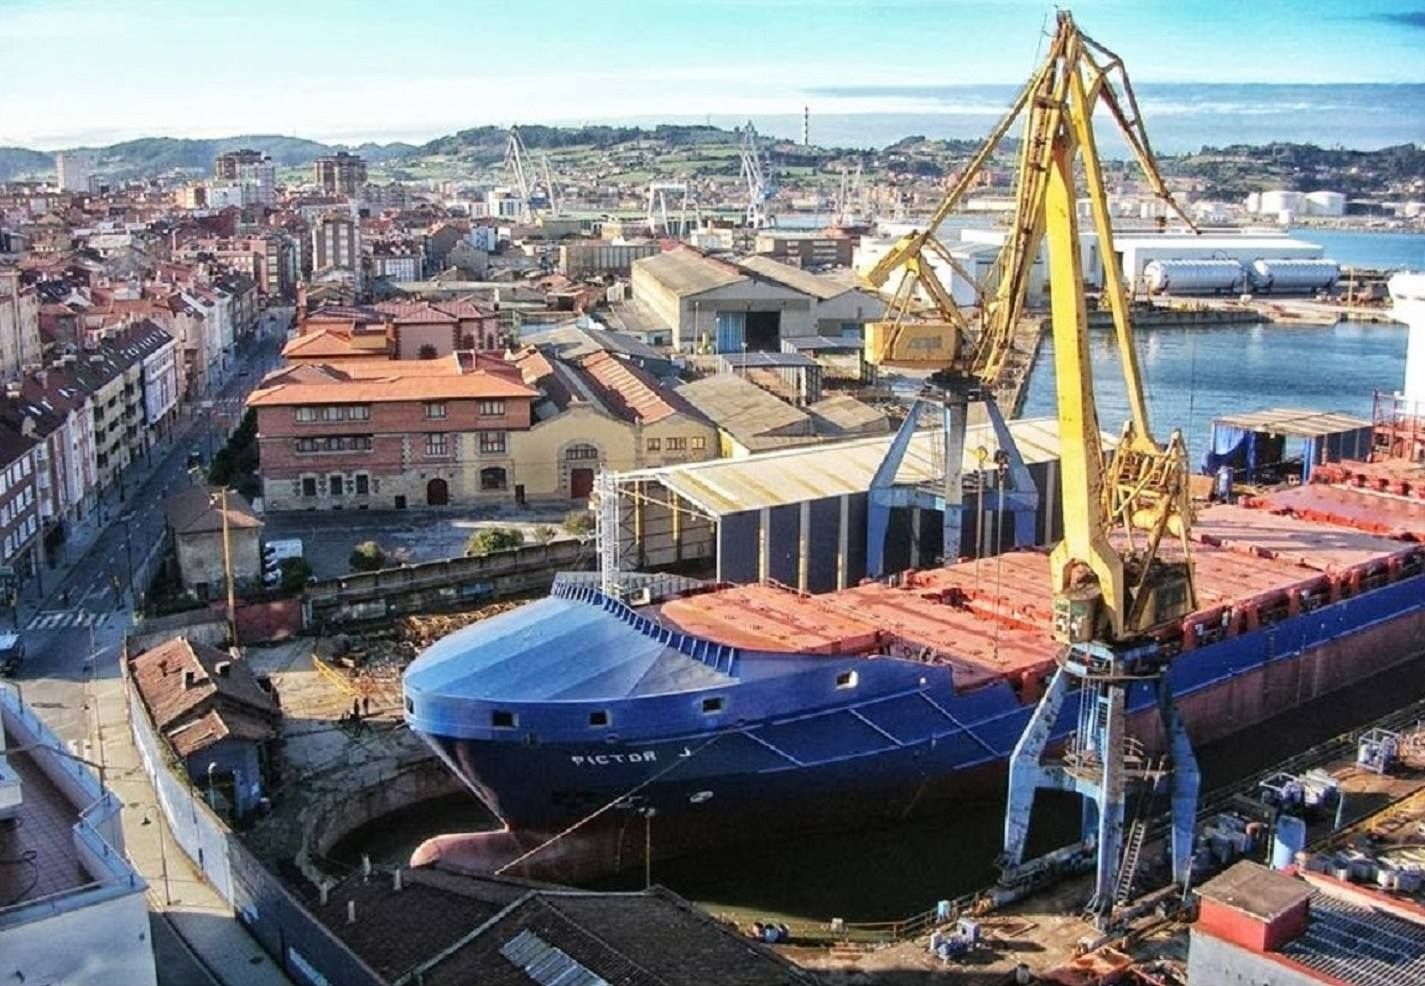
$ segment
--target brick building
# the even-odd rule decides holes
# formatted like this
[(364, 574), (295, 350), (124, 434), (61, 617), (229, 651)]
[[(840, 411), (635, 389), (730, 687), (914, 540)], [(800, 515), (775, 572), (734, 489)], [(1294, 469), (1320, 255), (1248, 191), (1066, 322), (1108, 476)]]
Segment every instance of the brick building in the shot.
[(436, 302), (414, 301), (389, 301), (370, 306), (328, 306), (301, 318), (297, 336), (284, 347), (283, 356), (292, 363), (335, 363), (350, 359), (381, 357), (399, 360), (444, 358), (459, 350), (496, 350), (502, 342), (499, 314), (494, 309), (466, 300)]
[(256, 410), (265, 507), (269, 510), (337, 508), (442, 506), (514, 498), (518, 481), (510, 448), (510, 433), (530, 429), (531, 406), (538, 393), (522, 382), (518, 369), (496, 358), (464, 351), (445, 358), (419, 361), (354, 360), (341, 366), (307, 364), (273, 374), (249, 398), (248, 405)]

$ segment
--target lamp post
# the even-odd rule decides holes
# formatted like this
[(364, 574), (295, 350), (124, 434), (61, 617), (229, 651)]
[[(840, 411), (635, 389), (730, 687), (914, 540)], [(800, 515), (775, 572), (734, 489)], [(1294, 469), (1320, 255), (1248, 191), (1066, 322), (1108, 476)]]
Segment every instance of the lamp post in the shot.
[[(159, 811), (159, 816), (156, 822), (158, 829), (159, 852), (161, 867), (161, 872), (164, 888), (164, 896), (165, 906), (172, 906), (173, 902), (166, 859), (165, 840), (164, 832), (165, 824)], [(156, 803), (145, 807), (141, 823), (144, 827), (155, 823), (154, 813), (158, 811)]]
[(210, 762), (206, 769), (207, 779), (207, 794), (210, 807), (216, 812), (217, 808), (216, 803), (214, 787), (214, 773), (218, 766), (215, 762)]
[(227, 499), (228, 491), (225, 485), (220, 490), (219, 495), (222, 529), (223, 559), (226, 583), (227, 613), (232, 644), (235, 648), (240, 645), (235, 615), (235, 591), (231, 559), (230, 530)]
[(645, 822), (645, 890), (651, 888), (651, 826), (652, 818), (656, 813), (656, 809), (652, 807), (644, 807), (640, 811), (644, 818)]

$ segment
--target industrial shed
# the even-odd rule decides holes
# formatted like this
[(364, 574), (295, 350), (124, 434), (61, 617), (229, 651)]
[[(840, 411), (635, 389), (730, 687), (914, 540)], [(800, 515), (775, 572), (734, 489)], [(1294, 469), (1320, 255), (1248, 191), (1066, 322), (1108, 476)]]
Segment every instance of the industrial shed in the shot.
[[(772, 580), (809, 592), (824, 592), (856, 584), (866, 575), (867, 494), (876, 470), (886, 456), (894, 436), (886, 435), (772, 452), (737, 460), (722, 460), (618, 474), (614, 483), (619, 495), (620, 567), (631, 570), (667, 568), (707, 572), (721, 581), (744, 583)], [(1049, 418), (1010, 421), (1009, 428), (1041, 492), (1035, 532), (1040, 544), (1058, 539), (1060, 532), (1057, 422)], [(940, 516), (927, 511), (897, 510), (886, 558), (891, 569), (934, 564), (940, 537)], [(940, 482), (943, 435), (937, 428), (918, 432), (896, 478), (898, 485)], [(966, 433), (964, 469), (968, 475), (979, 468), (978, 448), (986, 448), (991, 462), (997, 445), (989, 425), (972, 425)], [(978, 498), (967, 490), (965, 508), (973, 530), (981, 516)], [(986, 496), (985, 511), (994, 513), (994, 493)]]
[(1373, 422), (1344, 414), (1297, 409), (1270, 409), (1248, 413), (1226, 416), (1213, 421), (1209, 451), (1204, 455), (1203, 473), (1214, 474), (1224, 466), (1232, 468), (1234, 483), (1309, 482), (1314, 466), (1345, 459), (1368, 460), (1371, 454), (1374, 431)]
[(814, 299), (805, 292), (768, 280), (685, 247), (633, 261), (631, 283), (634, 297), (673, 328), (673, 348), (689, 352), (705, 342), (717, 352), (778, 351), (783, 337), (815, 334)]

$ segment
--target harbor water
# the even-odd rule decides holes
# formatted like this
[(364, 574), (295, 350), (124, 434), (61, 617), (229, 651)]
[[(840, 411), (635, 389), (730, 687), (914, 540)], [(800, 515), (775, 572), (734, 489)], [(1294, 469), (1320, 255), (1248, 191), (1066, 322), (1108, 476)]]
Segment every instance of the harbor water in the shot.
[[(1265, 323), (1208, 327), (1164, 326), (1136, 330), (1137, 348), (1151, 423), (1160, 441), (1175, 427), (1183, 432), (1194, 466), (1200, 462), (1214, 417), (1276, 407), (1342, 412), (1370, 419), (1374, 392), (1397, 390), (1403, 383), (1407, 330), (1398, 324), (1344, 322), (1333, 325), (1276, 325)], [(1129, 416), (1129, 408), (1112, 330), (1093, 331), (1091, 345), (1095, 391), (1101, 429), (1116, 435)], [(1022, 413), (1024, 417), (1053, 416), (1055, 407), (1052, 341), (1046, 337), (1029, 378)]]

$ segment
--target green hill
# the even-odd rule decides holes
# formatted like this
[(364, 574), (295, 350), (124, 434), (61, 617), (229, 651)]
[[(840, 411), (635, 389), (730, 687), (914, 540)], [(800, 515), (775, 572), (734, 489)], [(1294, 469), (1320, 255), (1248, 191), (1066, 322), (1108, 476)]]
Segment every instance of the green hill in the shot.
[[(417, 150), (412, 145), (399, 143), (381, 145), (368, 143), (355, 148), (281, 135), (242, 135), (215, 139), (194, 139), (161, 137), (141, 138), (101, 147), (75, 148), (96, 152), (98, 156), (97, 172), (116, 178), (147, 177), (175, 169), (210, 174), (217, 155), (230, 150), (249, 148), (266, 153), (280, 167), (298, 166), (309, 163), (318, 157), (340, 150), (354, 151), (374, 163), (404, 157)], [(54, 154), (21, 148), (0, 148), (0, 181), (23, 177), (51, 175), (54, 169)]]

